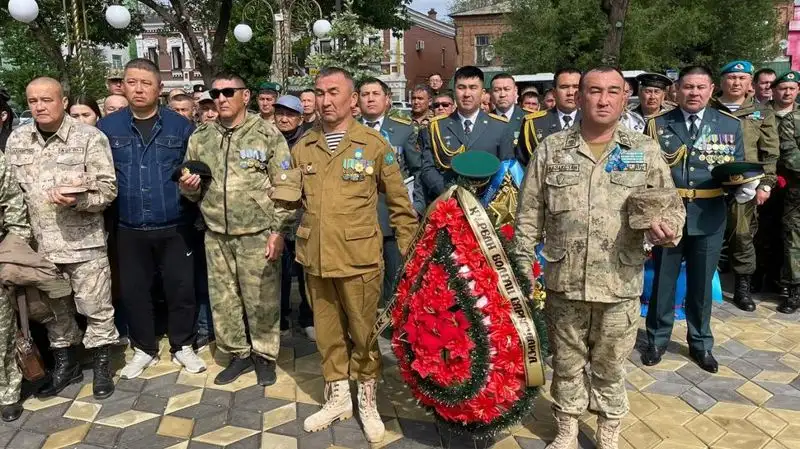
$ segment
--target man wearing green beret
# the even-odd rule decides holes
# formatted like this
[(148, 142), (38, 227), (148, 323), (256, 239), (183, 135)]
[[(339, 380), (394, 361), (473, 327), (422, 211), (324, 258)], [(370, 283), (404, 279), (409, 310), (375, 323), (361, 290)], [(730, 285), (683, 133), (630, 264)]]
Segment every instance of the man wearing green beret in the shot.
[(780, 162), (781, 172), (787, 183), (784, 192), (784, 199), (782, 212), (784, 267), (783, 273), (787, 279), (789, 286), (788, 298), (776, 309), (782, 313), (794, 313), (800, 306), (800, 110), (795, 109), (787, 114), (781, 121), (779, 126), (780, 144)]
[(259, 85), (259, 92), (257, 98), (257, 102), (261, 118), (271, 123), (274, 123), (274, 105), (281, 92), (282, 87), (279, 83), (273, 82), (264, 82)]
[(729, 199), (726, 234), (726, 239), (729, 243), (728, 251), (731, 268), (736, 277), (734, 297), (734, 303), (743, 311), (754, 311), (756, 307), (750, 292), (752, 275), (756, 272), (756, 252), (754, 243), (754, 236), (757, 229), (757, 208), (767, 201), (776, 182), (776, 165), (779, 154), (779, 142), (774, 111), (748, 97), (747, 90), (752, 84), (753, 65), (748, 61), (739, 60), (730, 62), (721, 68), (721, 83), (722, 95), (710, 101), (710, 106), (739, 119), (742, 125), (745, 156), (745, 161), (764, 163), (765, 177), (761, 180), (754, 199), (743, 204)]
[(778, 120), (796, 109), (796, 100), (798, 93), (798, 86), (800, 86), (800, 72), (794, 71), (789, 71), (776, 79), (772, 84), (772, 89), (773, 93), (772, 98), (767, 104), (767, 108), (772, 109), (775, 113)]

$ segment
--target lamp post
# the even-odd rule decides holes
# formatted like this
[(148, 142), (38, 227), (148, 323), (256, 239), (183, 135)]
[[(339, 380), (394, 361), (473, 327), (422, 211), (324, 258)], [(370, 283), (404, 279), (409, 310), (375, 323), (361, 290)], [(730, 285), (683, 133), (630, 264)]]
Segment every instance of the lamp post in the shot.
[[(85, 3), (81, 0), (73, 0), (68, 10), (66, 0), (62, 0), (62, 5), (65, 21), (67, 45), (74, 44), (75, 52), (78, 62), (78, 84), (80, 94), (86, 94), (86, 62), (84, 58), (84, 46), (89, 43)], [(38, 18), (39, 8), (36, 0), (10, 0), (8, 6), (9, 13), (14, 19), (27, 24), (33, 23)], [(110, 5), (106, 10), (105, 17), (110, 26), (118, 29), (122, 29), (128, 26), (131, 20), (130, 12), (122, 5)]]
[[(252, 37), (254, 31), (265, 31), (271, 24), (274, 37), (273, 41), (272, 62), (270, 70), (271, 74), (271, 80), (286, 86), (292, 53), (292, 31), (300, 26), (292, 27), (301, 24), (303, 29), (308, 30), (307, 25), (311, 18), (316, 17), (322, 18), (322, 8), (316, 0), (251, 0), (243, 7), (241, 21), (234, 29), (234, 35), (239, 42), (248, 42)], [(328, 23), (326, 34), (330, 30), (330, 23), (324, 20), (317, 20), (314, 25), (320, 22)], [(317, 28), (313, 28), (313, 32), (317, 36)], [(325, 26), (321, 24), (319, 29), (324, 30)], [(269, 17), (266, 16), (265, 12), (269, 10)]]

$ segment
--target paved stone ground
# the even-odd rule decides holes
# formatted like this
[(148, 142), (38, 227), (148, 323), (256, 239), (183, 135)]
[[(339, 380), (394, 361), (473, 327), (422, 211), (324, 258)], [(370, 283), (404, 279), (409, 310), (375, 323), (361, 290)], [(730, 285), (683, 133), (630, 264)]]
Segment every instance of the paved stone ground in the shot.
[[(369, 448), (355, 418), (333, 426), (330, 430), (308, 435), (302, 431), (302, 420), (319, 408), (323, 386), (319, 366), (320, 358), (313, 343), (298, 335), (285, 340), (280, 354), (278, 383), (268, 388), (257, 387), (253, 372), (226, 387), (215, 386), (212, 379), (222, 368), (214, 363), (211, 348), (200, 352), (211, 368), (198, 376), (182, 372), (163, 355), (162, 361), (135, 380), (118, 380), (115, 396), (99, 402), (91, 397), (91, 370), (87, 370), (84, 384), (71, 386), (57, 397), (45, 401), (27, 399), (23, 416), (17, 422), (0, 425), (0, 447), (17, 449), (56, 448), (91, 449), (125, 448), (130, 449), (276, 449)], [(717, 376), (704, 372), (688, 359), (684, 323), (679, 323), (664, 361), (655, 368), (642, 368), (635, 350), (627, 364), (631, 412), (625, 420), (620, 448), (665, 449), (715, 448), (720, 449), (800, 449), (800, 315), (786, 316), (775, 312), (776, 301), (763, 301), (755, 313), (743, 313), (727, 302), (714, 308), (713, 328), (717, 341), (715, 353), (721, 365)], [(533, 414), (523, 423), (489, 443), (473, 444), (471, 440), (440, 435), (430, 416), (417, 407), (400, 380), (385, 340), (381, 342), (386, 364), (378, 405), (387, 425), (386, 439), (375, 448), (400, 449), (455, 448), (541, 449), (555, 434), (546, 391), (538, 398)], [(591, 448), (596, 419), (586, 415), (582, 423), (581, 448)]]

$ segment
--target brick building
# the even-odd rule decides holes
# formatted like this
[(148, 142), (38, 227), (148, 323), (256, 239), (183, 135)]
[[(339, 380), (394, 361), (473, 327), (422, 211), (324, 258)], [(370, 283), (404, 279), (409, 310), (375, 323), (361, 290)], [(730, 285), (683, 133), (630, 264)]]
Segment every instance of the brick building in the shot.
[[(178, 88), (190, 90), (193, 84), (203, 84), (203, 78), (199, 71), (194, 70), (194, 62), (188, 45), (183, 38), (181, 34), (171, 29), (157, 16), (153, 15), (144, 17), (143, 26), (144, 30), (135, 40), (137, 57), (150, 59), (158, 65), (163, 82), (162, 94), (168, 93), (171, 89)], [(207, 35), (198, 30), (198, 39), (201, 45), (205, 47), (206, 53), (210, 54), (210, 46), (213, 35)]]
[(457, 13), (451, 14), (456, 31), (456, 42), (458, 53), (456, 67), (474, 65), (480, 67), (485, 72), (499, 72), (504, 70), (501, 58), (497, 56), (494, 46), (499, 37), (509, 28), (505, 18), (506, 14), (510, 13), (512, 9), (511, 2), (504, 2)]

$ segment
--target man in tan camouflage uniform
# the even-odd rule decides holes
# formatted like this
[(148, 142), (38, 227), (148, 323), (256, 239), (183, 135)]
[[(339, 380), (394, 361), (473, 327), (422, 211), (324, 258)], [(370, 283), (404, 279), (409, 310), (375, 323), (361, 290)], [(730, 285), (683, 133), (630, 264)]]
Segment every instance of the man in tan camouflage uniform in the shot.
[[(14, 358), (15, 350), (15, 338), (17, 330), (17, 323), (16, 314), (10, 303), (16, 299), (11, 296), (12, 290), (0, 286), (0, 418), (6, 422), (18, 419), (23, 410), (19, 402), (22, 377), (18, 366)], [(8, 168), (5, 157), (0, 153), (0, 209), (2, 209), (2, 234), (9, 232), (22, 238), (29, 242), (32, 236), (23, 195), (16, 180)]]
[[(98, 129), (80, 123), (65, 114), (66, 101), (59, 82), (50, 78), (37, 78), (26, 87), (28, 105), (34, 117), (34, 123), (18, 127), (8, 139), (6, 154), (13, 172), (24, 191), (38, 252), (52, 262), (70, 278), (77, 310), (86, 317), (88, 322), (83, 344), (88, 349), (94, 349), (94, 395), (98, 398), (107, 398), (115, 391), (109, 364), (109, 349), (118, 339), (111, 299), (111, 276), (106, 250), (106, 239), (102, 211), (117, 197), (116, 179), (109, 142)], [(48, 327), (53, 348), (56, 361), (51, 383), (39, 393), (44, 396), (53, 396), (71, 383), (82, 381), (83, 376), (74, 348), (80, 341), (80, 335), (73, 323), (56, 320), (54, 325)]]
[[(229, 366), (214, 379), (217, 385), (227, 384), (255, 368), (259, 385), (272, 385), (276, 380), (276, 361), (279, 350), (280, 327), (279, 316), (280, 260), (283, 250), (283, 234), (291, 232), (294, 214), (271, 201), (268, 195), (269, 190), (291, 165), (289, 147), (272, 120), (262, 120), (258, 115), (246, 113), (250, 94), (241, 78), (233, 73), (216, 77), (209, 93), (216, 103), (219, 114), (218, 121), (201, 125), (189, 139), (186, 161), (201, 161), (211, 168), (211, 183), (202, 185), (198, 174), (184, 173), (180, 179), (181, 192), (192, 201), (198, 201), (208, 229), (205, 240), (208, 265), (210, 296), (217, 347), (233, 356)], [(248, 343), (243, 315), (247, 318), (252, 345)]]
[[(624, 363), (635, 343), (639, 311), (639, 297), (643, 290), (644, 232), (630, 229), (625, 208), (629, 194), (649, 187), (674, 187), (669, 170), (662, 158), (658, 144), (650, 138), (617, 124), (624, 109), (624, 77), (614, 68), (598, 68), (589, 72), (581, 79), (578, 99), (583, 115), (580, 125), (546, 137), (533, 154), (520, 195), (515, 234), (518, 261), (529, 267), (535, 259), (534, 247), (544, 239), (543, 257), (547, 260), (543, 278), (548, 292), (545, 313), (548, 320), (554, 372), (551, 388), (559, 434), (548, 449), (578, 449), (578, 418), (588, 408), (598, 415), (597, 448), (617, 449), (620, 421), (628, 411)], [(646, 236), (654, 244), (672, 243), (681, 232), (660, 221), (652, 224)], [(584, 373), (587, 363), (592, 363), (588, 383)]]

